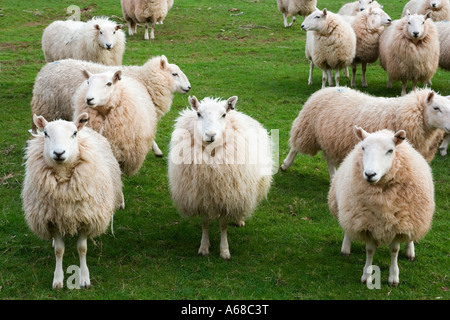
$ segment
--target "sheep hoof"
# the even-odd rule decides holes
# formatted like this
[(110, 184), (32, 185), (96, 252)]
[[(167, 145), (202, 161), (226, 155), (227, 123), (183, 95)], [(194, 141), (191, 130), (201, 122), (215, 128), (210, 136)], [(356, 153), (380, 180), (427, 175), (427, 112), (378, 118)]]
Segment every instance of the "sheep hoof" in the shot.
[(53, 283), (52, 287), (56, 290), (64, 288), (63, 287), (63, 281), (54, 280)]
[(208, 255), (209, 253), (209, 248), (207, 247), (201, 246), (198, 251), (198, 254), (202, 256)]
[(86, 289), (90, 288), (91, 284), (90, 285), (90, 281), (89, 279), (87, 280), (81, 280), (80, 283), (80, 288), (82, 288)]
[(220, 254), (221, 258), (223, 258), (225, 260), (230, 260), (231, 256), (229, 250), (223, 250), (223, 252), (222, 250)]
[(287, 169), (284, 165), (284, 164), (280, 166), (281, 171), (286, 172), (287, 170)]
[(239, 221), (235, 223), (237, 227), (244, 227), (245, 225), (245, 221), (241, 220), (243, 221)]
[(163, 153), (156, 153), (155, 151), (155, 156), (159, 158), (162, 158), (163, 157)]
[(441, 157), (442, 156), (446, 156), (447, 155), (447, 151), (446, 148), (439, 148), (440, 152)]
[(347, 257), (350, 256), (350, 252), (341, 252), (341, 254), (343, 257)]
[(389, 286), (393, 287), (397, 287), (399, 283), (399, 280), (398, 279), (394, 280), (389, 279), (388, 283), (389, 285)]

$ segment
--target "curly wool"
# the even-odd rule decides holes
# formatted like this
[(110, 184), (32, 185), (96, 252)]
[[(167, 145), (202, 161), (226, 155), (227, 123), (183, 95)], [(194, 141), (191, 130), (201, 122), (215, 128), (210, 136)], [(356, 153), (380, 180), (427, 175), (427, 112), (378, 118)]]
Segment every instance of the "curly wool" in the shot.
[(435, 22), (440, 21), (446, 20), (450, 20), (450, 5), (449, 0), (442, 0), (439, 8), (434, 8), (430, 6), (430, 0), (412, 0), (405, 4), (401, 17), (406, 16), (406, 11), (408, 10), (412, 13), (422, 14), (423, 15), (430, 11), (431, 11), (431, 17)]
[(444, 69), (450, 71), (450, 22), (448, 21), (441, 21), (436, 23), (436, 26), (438, 30), (440, 47), (439, 62), (439, 66)]
[(58, 174), (54, 167), (46, 162), (43, 155), (44, 147), (44, 134), (39, 132), (37, 136), (28, 141), (26, 151), (25, 175), (22, 192), (23, 206), (27, 223), (33, 232), (43, 239), (52, 239), (52, 229), (58, 230), (62, 236), (69, 235), (73, 236), (82, 230), (90, 237), (95, 237), (105, 232), (113, 216), (114, 212), (120, 205), (123, 200), (121, 174), (119, 165), (113, 155), (108, 140), (89, 128), (85, 128), (78, 133), (79, 145), (79, 157), (77, 161), (67, 168), (67, 174)]

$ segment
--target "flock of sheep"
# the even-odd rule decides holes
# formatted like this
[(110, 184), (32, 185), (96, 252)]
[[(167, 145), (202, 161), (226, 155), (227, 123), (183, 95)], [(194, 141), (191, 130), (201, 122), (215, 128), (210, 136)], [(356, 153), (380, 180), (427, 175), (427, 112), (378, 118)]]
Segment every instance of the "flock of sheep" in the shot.
[[(399, 284), (397, 257), (401, 241), (407, 243), (406, 256), (414, 260), (414, 242), (425, 235), (430, 226), (434, 210), (433, 181), (429, 165), (440, 143), (450, 131), (450, 100), (429, 89), (415, 89), (417, 81), (430, 83), (438, 65), (448, 69), (450, 48), (448, 22), (435, 22), (443, 11), (450, 17), (449, 0), (415, 0), (410, 3), (423, 2), (423, 6), (407, 4), (404, 18), (393, 21), (376, 1), (360, 0), (345, 5), (338, 14), (318, 9), (316, 0), (277, 0), (286, 27), (291, 27), (297, 14), (305, 16), (302, 28), (307, 31), (306, 56), (310, 61), (310, 86), (314, 65), (323, 71), (322, 88), (310, 97), (293, 123), (290, 136), (291, 151), (280, 168), (286, 172), (298, 153), (313, 155), (322, 150), (329, 168), (331, 186), (328, 198), (330, 210), (345, 232), (341, 253), (350, 254), (351, 239), (366, 242), (367, 258), (361, 281), (370, 283), (373, 253), (378, 245), (391, 244), (390, 286)], [(28, 225), (40, 238), (53, 240), (56, 259), (53, 288), (63, 288), (64, 236), (79, 236), (77, 246), (80, 258), (81, 287), (90, 287), (89, 271), (86, 263), (87, 237), (95, 237), (105, 232), (116, 210), (125, 207), (121, 176), (137, 174), (151, 148), (160, 157), (162, 153), (155, 141), (158, 120), (170, 110), (174, 94), (190, 92), (190, 81), (177, 65), (170, 64), (164, 55), (152, 58), (141, 66), (121, 66), (125, 46), (125, 35), (119, 24), (103, 17), (97, 17), (87, 22), (55, 21), (43, 33), (42, 46), (47, 64), (36, 75), (31, 104), (32, 117), (31, 139), (27, 142), (25, 178), (22, 191), (23, 207)], [(237, 95), (224, 100), (207, 97), (200, 101), (195, 96), (188, 99), (190, 107), (181, 112), (176, 122), (170, 144), (168, 171), (171, 196), (180, 213), (186, 216), (201, 216), (203, 230), (198, 254), (209, 254), (209, 223), (218, 218), (221, 232), (220, 257), (231, 259), (226, 232), (229, 221), (241, 226), (268, 194), (272, 180), (274, 162), (270, 136), (258, 121), (236, 110)], [(339, 87), (340, 71), (352, 66), (351, 86), (355, 86), (356, 64), (362, 64), (363, 74), (362, 85), (366, 86), (366, 64), (375, 62), (379, 57), (390, 81), (399, 80), (403, 83), (402, 96), (395, 98), (374, 97), (350, 88)], [(162, 23), (174, 0), (121, 0), (123, 15), (128, 24), (129, 36), (136, 32), (137, 23), (145, 23), (145, 39), (149, 39), (147, 23), (151, 24), (150, 38), (154, 38), (154, 24)], [(413, 91), (407, 95), (405, 82), (413, 81)], [(327, 81), (331, 87), (334, 69), (336, 87), (324, 88)], [(437, 29), (442, 34), (440, 48)], [(286, 22), (291, 14), (293, 22)]]

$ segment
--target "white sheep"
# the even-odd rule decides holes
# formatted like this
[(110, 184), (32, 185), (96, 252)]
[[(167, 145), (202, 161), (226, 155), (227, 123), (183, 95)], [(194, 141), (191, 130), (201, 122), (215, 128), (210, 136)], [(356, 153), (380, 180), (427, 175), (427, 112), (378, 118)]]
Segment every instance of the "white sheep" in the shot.
[(392, 286), (397, 286), (399, 282), (399, 270), (397, 260), (401, 242), (406, 242), (406, 256), (411, 260), (415, 259), (414, 242), (424, 237), (430, 228), (435, 208), (434, 195), (434, 189), (431, 169), (425, 160), (405, 139), (406, 132), (402, 130), (395, 133), (389, 130), (384, 130), (369, 134), (361, 128), (355, 127), (355, 135), (360, 141), (341, 164), (332, 182), (328, 197), (329, 209), (338, 220), (340, 225), (345, 232), (344, 240), (341, 251), (344, 255), (350, 253), (351, 240), (357, 240), (364, 241), (366, 245), (366, 261), (361, 279), (362, 283), (372, 283), (372, 264), (375, 251), (379, 245), (390, 244), (391, 262), (388, 283)]
[(144, 39), (149, 41), (148, 26), (149, 22), (151, 25), (150, 39), (154, 39), (154, 28), (155, 24), (162, 24), (168, 12), (171, 8), (173, 4), (173, 0), (121, 0), (122, 13), (124, 18), (127, 22), (128, 28), (128, 32), (130, 36), (137, 32), (137, 23), (145, 23), (145, 32)]
[(328, 11), (325, 8), (323, 11), (317, 10), (305, 18), (301, 28), (307, 32), (306, 46), (305, 53), (306, 57), (310, 62), (310, 70), (308, 84), (312, 86), (313, 80), (313, 68), (316, 66), (322, 69), (322, 88), (324, 88), (327, 80), (330, 86), (333, 86), (332, 75), (332, 70), (336, 70), (335, 76), (336, 86), (339, 86), (340, 70), (350, 66), (354, 59), (356, 50), (356, 35), (352, 28), (341, 16)]
[(439, 66), (443, 69), (450, 71), (450, 21), (440, 21), (435, 24), (438, 30), (439, 40)]
[(401, 17), (407, 16), (408, 9), (410, 13), (415, 13), (424, 15), (430, 12), (430, 16), (435, 22), (440, 21), (446, 20), (450, 20), (450, 5), (449, 0), (412, 0), (405, 4)]
[[(296, 15), (300, 15), (305, 17), (311, 14), (316, 8), (317, 0), (277, 0), (277, 6), (279, 11), (283, 14), (284, 24), (285, 28), (291, 27), (296, 20)], [(292, 22), (290, 23), (287, 22), (287, 18), (292, 15)]]
[(371, 0), (360, 0), (358, 1), (350, 2), (343, 5), (338, 12), (339, 15), (348, 16), (355, 16), (360, 12), (370, 8), (371, 7), (375, 8), (379, 8), (381, 7), (378, 3), (377, 1)]
[[(132, 77), (143, 84), (151, 97), (156, 109), (158, 120), (170, 110), (175, 92), (186, 93), (192, 88), (188, 79), (178, 66), (174, 64), (169, 64), (167, 58), (163, 55), (148, 60), (143, 66), (131, 66), (111, 67), (79, 60), (68, 59), (49, 63), (42, 68), (36, 77), (33, 89), (33, 96), (31, 102), (31, 106), (32, 114), (39, 114), (48, 119), (60, 119), (71, 120), (73, 115), (72, 97), (80, 84), (86, 80), (81, 71), (84, 69), (92, 73), (101, 73), (101, 72), (122, 70), (124, 76)], [(152, 148), (157, 156), (163, 156), (155, 141)], [(35, 127), (33, 123), (33, 131)]]
[(175, 129), (171, 138), (168, 169), (170, 188), (172, 197), (180, 213), (187, 217), (196, 216), (202, 217), (202, 225), (203, 229), (201, 243), (198, 253), (203, 256), (209, 253), (209, 225), (211, 220), (219, 219), (221, 236), (220, 247), (220, 255), (223, 259), (230, 260), (230, 255), (227, 237), (227, 225), (228, 221), (238, 222), (242, 226), (244, 220), (250, 216), (260, 201), (266, 197), (271, 184), (273, 164), (270, 141), (266, 130), (254, 119), (242, 113), (233, 110), (238, 98), (234, 96), (226, 100), (206, 98), (199, 102), (196, 97), (189, 97), (189, 102), (192, 109), (184, 110), (176, 121)]
[(73, 99), (74, 112), (73, 120), (83, 113), (88, 113), (90, 121), (87, 126), (102, 134), (110, 142), (113, 153), (119, 163), (123, 173), (130, 176), (138, 172), (152, 146), (156, 132), (157, 119), (154, 105), (144, 86), (135, 79), (128, 77), (122, 77), (121, 69), (115, 72), (109, 71), (94, 75), (84, 69), (82, 73), (87, 80), (82, 83), (75, 93)]
[(356, 36), (356, 50), (355, 57), (352, 63), (352, 71), (351, 86), (356, 86), (356, 81), (355, 76), (358, 63), (362, 65), (362, 87), (367, 87), (366, 72), (367, 64), (377, 62), (379, 55), (379, 38), (385, 27), (391, 23), (391, 18), (384, 12), (382, 8), (370, 7), (370, 9), (359, 12), (351, 24)]
[(33, 232), (41, 238), (47, 240), (54, 239), (54, 248), (56, 259), (56, 265), (53, 282), (53, 289), (63, 288), (64, 275), (62, 264), (64, 249), (64, 237), (78, 235), (77, 247), (80, 259), (80, 287), (90, 287), (89, 271), (86, 262), (87, 238), (99, 236), (105, 232), (117, 208), (124, 208), (122, 189), (121, 173), (119, 165), (112, 152), (108, 141), (98, 133), (84, 126), (88, 120), (88, 115), (84, 112), (73, 122), (58, 120), (48, 122), (41, 116), (34, 115), (33, 119), (37, 127), (41, 130), (27, 143), (26, 154), (25, 175), (22, 192), (23, 206), (26, 222)]
[(330, 177), (334, 175), (335, 169), (352, 149), (357, 142), (352, 131), (353, 125), (360, 125), (371, 131), (386, 129), (396, 131), (404, 129), (408, 132), (410, 142), (425, 158), (430, 163), (434, 157), (439, 144), (445, 132), (450, 132), (450, 100), (429, 89), (419, 89), (401, 97), (391, 98), (375, 97), (350, 88), (342, 87), (338, 88), (328, 88), (317, 91), (307, 100), (298, 116), (293, 122), (290, 134), (290, 142), (291, 150), (281, 166), (282, 171), (287, 170), (292, 164), (298, 152), (312, 156), (322, 150), (327, 161)]
[(125, 49), (125, 34), (121, 29), (121, 25), (104, 17), (95, 17), (87, 22), (67, 20), (68, 21), (55, 21), (45, 28), (42, 38), (42, 47), (45, 57), (46, 62), (50, 62), (62, 59), (70, 58), (95, 62), (107, 65), (121, 65), (123, 56)]
[[(442, 156), (446, 156), (447, 155), (447, 151), (450, 141), (450, 133), (448, 132), (444, 135), (443, 141), (439, 147), (440, 153)], [(446, 97), (450, 100), (450, 95)], [(446, 130), (448, 131), (450, 130)]]
[(388, 88), (392, 88), (392, 81), (402, 81), (402, 95), (406, 94), (406, 89), (407, 81), (412, 81), (412, 90), (415, 90), (417, 82), (429, 83), (437, 70), (439, 61), (439, 42), (437, 30), (433, 21), (429, 18), (429, 14), (423, 15), (412, 14), (408, 13), (404, 18), (392, 22), (391, 26), (387, 27), (380, 37), (379, 49), (381, 66), (385, 69), (388, 75)]

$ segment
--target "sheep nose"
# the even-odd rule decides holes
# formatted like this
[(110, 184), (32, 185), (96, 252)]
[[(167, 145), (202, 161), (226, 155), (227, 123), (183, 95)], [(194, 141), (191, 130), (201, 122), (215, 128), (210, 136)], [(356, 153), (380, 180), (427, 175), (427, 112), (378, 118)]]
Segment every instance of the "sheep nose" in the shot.
[(417, 38), (419, 34), (419, 32), (413, 32), (413, 36)]
[(386, 20), (389, 22), (393, 21), (389, 18), (389, 19)]
[(57, 160), (61, 159), (62, 155), (66, 152), (65, 151), (64, 149), (62, 152), (53, 151), (54, 156), (55, 154), (55, 159)]
[(436, 5), (435, 2), (434, 4), (433, 2), (432, 7), (434, 7), (435, 9)]
[(206, 138), (208, 138), (207, 140), (211, 142), (212, 142), (216, 139), (215, 138), (216, 133), (205, 133)]
[(91, 101), (92, 102), (93, 99), (94, 101), (94, 98), (86, 98), (86, 102), (88, 105), (92, 105)]
[(111, 49), (111, 44), (106, 44), (106, 48), (109, 49)]
[(368, 181), (371, 181), (373, 177), (375, 177), (377, 174), (375, 172), (369, 171), (365, 171), (364, 173)]

